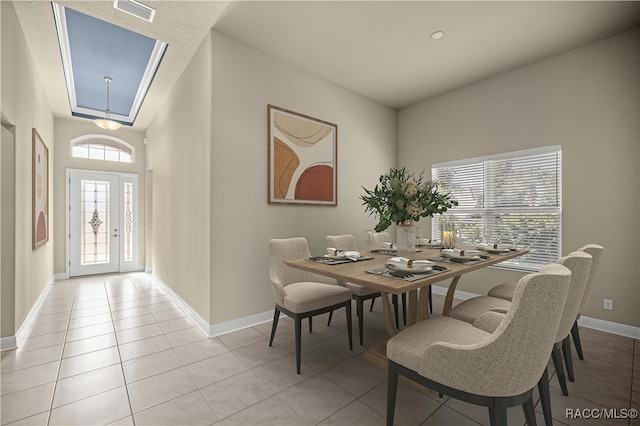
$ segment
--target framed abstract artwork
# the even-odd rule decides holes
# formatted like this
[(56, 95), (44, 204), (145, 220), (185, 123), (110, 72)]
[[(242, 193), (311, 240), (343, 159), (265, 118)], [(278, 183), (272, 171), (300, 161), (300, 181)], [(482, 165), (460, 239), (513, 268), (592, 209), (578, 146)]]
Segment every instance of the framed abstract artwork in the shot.
[(268, 104), (269, 174), (268, 179), (268, 203), (273, 204), (304, 204), (337, 206), (337, 125)]
[(48, 181), (49, 166), (48, 157), (48, 149), (35, 128), (32, 131), (32, 246), (34, 250), (48, 241), (49, 234), (48, 230), (49, 226), (48, 219), (49, 198)]

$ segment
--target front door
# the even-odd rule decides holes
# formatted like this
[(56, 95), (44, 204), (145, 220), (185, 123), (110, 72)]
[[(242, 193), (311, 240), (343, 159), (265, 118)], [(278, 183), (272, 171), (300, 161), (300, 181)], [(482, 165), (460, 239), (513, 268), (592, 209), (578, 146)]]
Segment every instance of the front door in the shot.
[(137, 176), (114, 173), (68, 170), (69, 193), (69, 252), (69, 276), (74, 276), (126, 271), (131, 270), (137, 258)]

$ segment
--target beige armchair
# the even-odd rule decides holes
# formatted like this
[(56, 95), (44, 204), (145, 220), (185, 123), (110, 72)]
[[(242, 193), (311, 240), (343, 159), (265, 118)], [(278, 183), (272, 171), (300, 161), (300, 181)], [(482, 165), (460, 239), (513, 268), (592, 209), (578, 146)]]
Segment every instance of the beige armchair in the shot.
[[(363, 329), (364, 323), (363, 319), (364, 305), (364, 301), (374, 299), (380, 295), (379, 291), (354, 283), (340, 281), (337, 283), (349, 289), (352, 293), (352, 297), (356, 302), (356, 314), (358, 319), (359, 331), (359, 341), (361, 346), (363, 346)], [(354, 236), (353, 235), (345, 234), (344, 235), (332, 236), (327, 236), (326, 239), (328, 247), (332, 247), (340, 250), (351, 251), (358, 251)]]
[(493, 333), (452, 318), (440, 317), (426, 320), (409, 327), (389, 340), (387, 347), (388, 371), (387, 425), (393, 425), (398, 377), (402, 375), (437, 392), (474, 404), (488, 407), (491, 425), (507, 425), (507, 407), (522, 404), (528, 424), (536, 424), (532, 398), (532, 390), (545, 370), (564, 308), (571, 279), (571, 272), (564, 266), (557, 264), (544, 266), (539, 273), (527, 275), (518, 282), (511, 305)]
[[(585, 290), (581, 300), (580, 308), (571, 330), (571, 334), (579, 359), (584, 360), (578, 326), (577, 322), (580, 316), (580, 312), (584, 310), (589, 299), (593, 288), (596, 282), (598, 268), (604, 251), (603, 247), (597, 244), (589, 244), (576, 251), (582, 251), (591, 255), (592, 259), (589, 275)], [(504, 299), (510, 301), (512, 296), (515, 285), (514, 283), (504, 283), (494, 287), (488, 292), (488, 296)], [(573, 371), (567, 366), (570, 381), (573, 381)], [(570, 352), (563, 355), (566, 357), (571, 357)], [(570, 349), (567, 346), (567, 351)]]
[[(580, 305), (592, 264), (592, 256), (583, 251), (576, 251), (558, 260), (557, 264), (563, 265), (571, 271), (571, 281), (566, 302), (562, 312), (562, 316), (554, 342), (551, 356), (563, 394), (568, 397), (568, 391), (564, 371), (561, 352), (563, 351), (568, 373), (573, 377), (573, 371), (569, 345), (570, 341), (569, 335)], [(476, 319), (482, 319), (487, 313), (493, 315), (508, 311), (512, 302), (488, 296), (480, 296), (463, 302), (452, 309), (451, 316), (475, 324)], [(538, 384), (539, 387), (545, 420), (548, 425), (552, 425), (552, 420), (548, 380), (548, 374), (546, 368)], [(493, 330), (488, 327), (484, 327), (488, 332)], [(482, 308), (487, 310), (482, 312)]]
[(269, 243), (269, 271), (272, 290), (275, 301), (275, 309), (269, 346), (272, 346), (280, 314), (284, 313), (294, 320), (295, 331), (296, 371), (300, 375), (301, 353), (301, 323), (303, 319), (309, 318), (309, 331), (312, 332), (312, 317), (324, 313), (345, 307), (346, 315), (349, 346), (352, 350), (351, 290), (338, 285), (336, 280), (290, 267), (285, 264), (284, 260), (304, 258), (311, 257), (306, 239), (300, 237), (287, 239), (272, 239)]

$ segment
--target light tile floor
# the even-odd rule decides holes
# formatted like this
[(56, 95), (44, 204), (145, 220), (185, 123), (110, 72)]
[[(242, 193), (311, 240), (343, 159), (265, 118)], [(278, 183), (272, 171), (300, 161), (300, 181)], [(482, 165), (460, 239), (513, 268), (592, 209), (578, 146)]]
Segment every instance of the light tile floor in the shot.
[[(386, 372), (364, 361), (361, 355), (368, 347), (386, 337), (380, 301), (376, 303), (373, 312), (365, 312), (365, 348), (357, 345), (357, 325), (354, 326), (354, 351), (348, 350), (344, 315), (336, 312), (331, 327), (326, 327), (326, 316), (314, 319), (314, 332), (303, 334), (302, 375), (295, 374), (293, 323), (287, 317), (280, 320), (273, 348), (268, 346), (271, 322), (208, 339), (163, 291), (154, 285), (148, 274), (135, 273), (58, 281), (51, 289), (20, 348), (1, 353), (1, 423), (37, 425), (105, 425), (384, 425), (386, 405)], [(581, 329), (585, 360), (580, 362), (574, 354), (576, 382), (569, 384), (570, 397), (562, 396), (555, 376), (551, 382), (553, 413), (558, 425), (612, 424), (640, 425), (640, 421), (571, 419), (566, 417), (566, 409), (640, 409), (640, 345), (638, 341), (587, 329)], [(398, 425), (469, 425), (488, 424), (487, 409), (418, 390), (401, 382), (399, 388), (396, 421)], [(524, 425), (524, 418), (520, 408), (509, 410), (509, 424)], [(435, 311), (441, 311), (443, 298), (434, 294)], [(538, 403), (538, 424), (544, 424)]]

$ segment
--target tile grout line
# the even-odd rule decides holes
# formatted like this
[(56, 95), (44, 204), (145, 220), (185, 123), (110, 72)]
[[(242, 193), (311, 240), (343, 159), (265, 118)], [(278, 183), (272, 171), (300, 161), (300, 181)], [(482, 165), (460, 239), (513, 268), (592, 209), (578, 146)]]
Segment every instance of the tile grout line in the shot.
[(54, 383), (53, 388), (50, 399), (49, 408), (47, 414), (46, 425), (49, 425), (50, 423), (53, 406), (54, 399), (57, 388), (61, 366), (62, 362), (64, 358), (64, 352), (67, 342), (67, 338), (69, 331), (71, 317), (77, 294), (77, 286), (73, 293), (73, 297), (68, 319), (67, 328), (66, 328), (59, 360)]
[[(118, 352), (118, 356), (120, 360), (120, 366), (123, 378), (125, 391), (127, 396), (127, 401), (129, 408), (131, 419), (134, 426), (136, 425), (134, 414), (128, 387), (127, 379), (125, 373), (120, 349), (120, 345), (117, 334), (116, 329), (115, 321), (113, 317), (113, 313), (109, 299), (110, 297), (105, 284), (105, 290), (107, 297), (107, 304), (109, 308), (109, 313), (111, 317), (111, 320), (114, 331), (114, 338), (116, 343), (116, 347)], [(144, 301), (141, 296), (134, 284), (127, 276), (126, 279), (129, 282), (136, 292), (141, 298)], [(146, 307), (146, 300), (145, 305)]]

